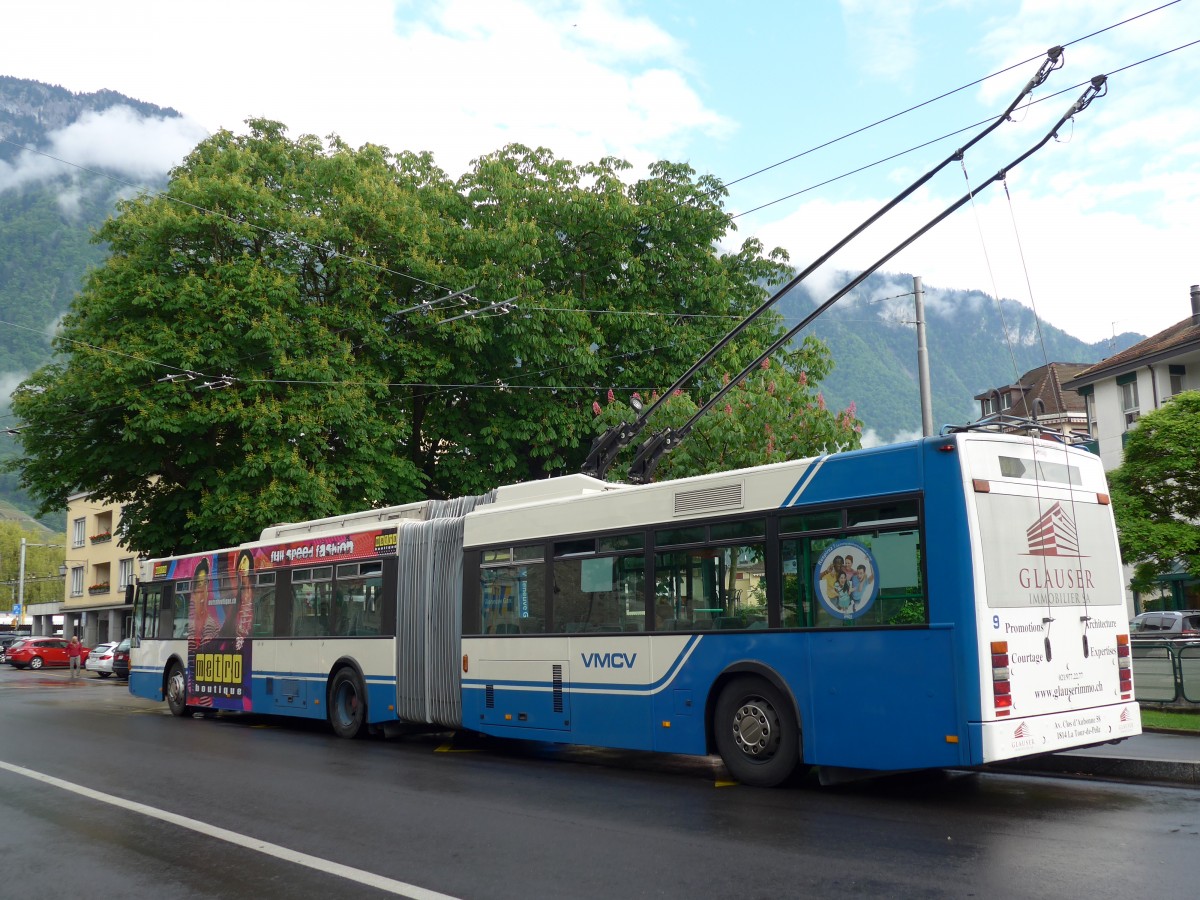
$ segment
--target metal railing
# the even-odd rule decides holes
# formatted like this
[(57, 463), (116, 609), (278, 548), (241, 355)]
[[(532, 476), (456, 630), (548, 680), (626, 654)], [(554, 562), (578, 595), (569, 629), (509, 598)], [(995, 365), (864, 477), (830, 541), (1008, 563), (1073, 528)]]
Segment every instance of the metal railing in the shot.
[(1200, 707), (1200, 641), (1135, 639), (1131, 641), (1135, 697), (1139, 703), (1156, 706), (1190, 709)]

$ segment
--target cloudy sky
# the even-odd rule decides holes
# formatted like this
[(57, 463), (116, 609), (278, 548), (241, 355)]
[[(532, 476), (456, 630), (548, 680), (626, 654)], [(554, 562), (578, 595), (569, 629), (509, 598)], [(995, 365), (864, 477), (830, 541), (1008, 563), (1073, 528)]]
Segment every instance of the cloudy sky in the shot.
[[(657, 159), (682, 160), (731, 184), (726, 207), (736, 215), (737, 241), (749, 236), (786, 248), (801, 268), (1009, 105), (1052, 46), (1065, 45), (1065, 63), (1011, 120), (833, 260), (813, 281), (831, 292), (841, 286), (835, 271), (861, 271), (966, 192), (990, 184), (976, 199), (883, 267), (922, 276), (926, 288), (974, 288), (1034, 305), (1043, 319), (1091, 342), (1125, 330), (1151, 334), (1190, 315), (1189, 286), (1200, 281), (1200, 0), (813, 0), (784, 2), (708, 0), (240, 0), (41, 0), (9, 8), (0, 37), (0, 74), (43, 81), (81, 92), (109, 89), (184, 113), (184, 122), (148, 124), (118, 114), (79, 124), (56, 142), (55, 155), (78, 164), (119, 164), (132, 180), (175, 163), (205, 134), (261, 116), (284, 122), (291, 131), (433, 153), (443, 169), (457, 175), (476, 157), (510, 142), (544, 146), (575, 163), (615, 154), (641, 167)], [(1098, 73), (1110, 75), (1106, 92), (1000, 183), (989, 180), (1042, 137)], [(54, 162), (33, 156), (23, 165), (0, 169), (0, 187), (34, 176)]]

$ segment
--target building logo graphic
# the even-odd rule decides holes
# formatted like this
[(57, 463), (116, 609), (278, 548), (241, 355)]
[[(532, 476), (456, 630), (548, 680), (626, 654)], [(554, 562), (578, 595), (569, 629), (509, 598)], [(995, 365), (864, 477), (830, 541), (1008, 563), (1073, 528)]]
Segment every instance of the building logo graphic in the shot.
[(1079, 544), (1077, 528), (1073, 519), (1062, 507), (1061, 503), (1057, 502), (1042, 515), (1027, 530), (1029, 554), (1037, 556), (1079, 556)]
[[(1022, 722), (1013, 732), (1010, 743), (1010, 747), (1014, 750), (1019, 751), (1025, 751), (1030, 750), (1036, 747), (1038, 743), (1035, 737), (1033, 728), (1026, 722)], [(1041, 743), (1045, 743), (1044, 736)]]

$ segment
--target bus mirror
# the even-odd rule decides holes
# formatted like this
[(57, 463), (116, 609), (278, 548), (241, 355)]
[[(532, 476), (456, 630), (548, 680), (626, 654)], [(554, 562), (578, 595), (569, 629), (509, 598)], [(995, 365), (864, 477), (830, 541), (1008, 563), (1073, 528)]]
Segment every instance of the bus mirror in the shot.
[(134, 600), (135, 584), (132, 581), (126, 585), (125, 592), (125, 605), (132, 605)]

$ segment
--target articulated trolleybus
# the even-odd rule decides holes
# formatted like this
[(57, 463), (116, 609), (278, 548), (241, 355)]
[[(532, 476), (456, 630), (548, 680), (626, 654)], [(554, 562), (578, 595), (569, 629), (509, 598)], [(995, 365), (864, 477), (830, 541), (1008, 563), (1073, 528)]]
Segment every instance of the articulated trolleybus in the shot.
[(577, 475), (503, 487), (481, 497), (424, 502), (266, 529), (258, 540), (232, 549), (149, 561), (137, 586), (129, 688), (137, 696), (166, 701), (177, 716), (202, 708), (325, 719), (343, 737), (415, 726), (552, 742), (692, 754), (719, 753), (732, 776), (748, 785), (775, 785), (813, 765), (829, 780), (873, 772), (976, 766), (1121, 739), (1141, 732), (1132, 686), (1126, 612), (1114, 523), (1100, 460), (1081, 449), (1041, 439), (967, 430), (907, 443), (648, 485), (623, 485)]

